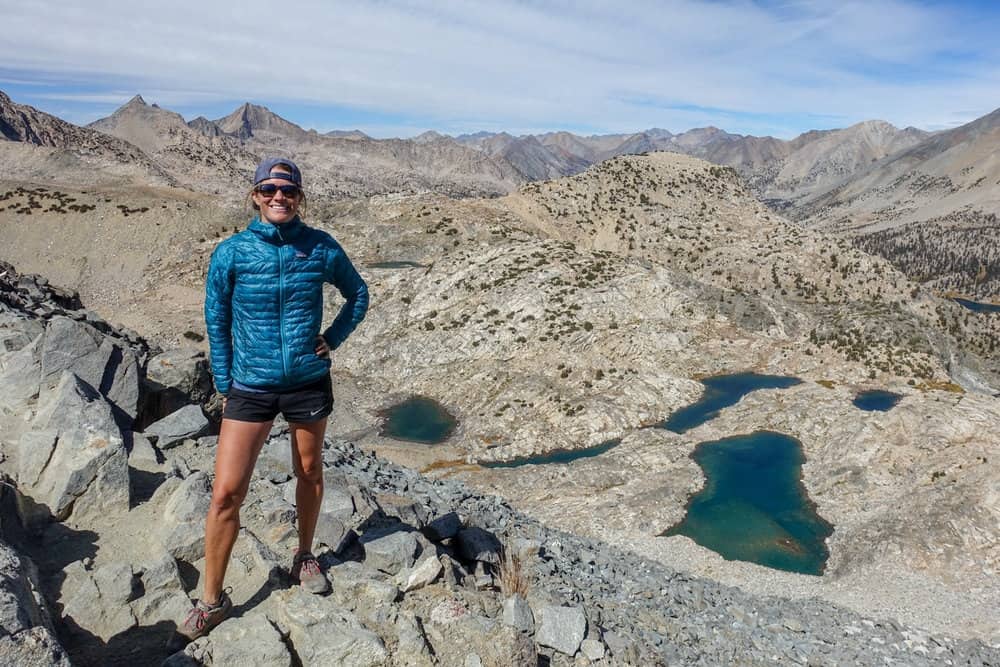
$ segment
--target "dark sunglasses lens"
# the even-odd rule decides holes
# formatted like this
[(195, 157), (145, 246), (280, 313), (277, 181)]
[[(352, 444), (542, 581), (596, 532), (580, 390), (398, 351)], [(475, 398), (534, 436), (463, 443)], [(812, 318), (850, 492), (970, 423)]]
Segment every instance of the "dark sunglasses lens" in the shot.
[(274, 196), (279, 189), (285, 197), (290, 197), (297, 196), (299, 192), (298, 186), (292, 185), (283, 185), (279, 186), (274, 184), (262, 184), (257, 187), (257, 191), (261, 194), (267, 196)]

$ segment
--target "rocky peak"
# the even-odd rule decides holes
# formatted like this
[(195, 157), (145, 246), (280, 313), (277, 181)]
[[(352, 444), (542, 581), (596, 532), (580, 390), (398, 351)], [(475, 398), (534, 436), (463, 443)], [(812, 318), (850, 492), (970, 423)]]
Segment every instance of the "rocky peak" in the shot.
[(16, 103), (0, 91), (0, 135), (11, 141), (28, 143), (40, 146), (63, 148), (90, 146), (104, 142), (99, 139), (100, 135), (66, 122), (56, 117), (38, 110), (30, 106)]
[(214, 123), (203, 116), (198, 116), (198, 117), (188, 122), (188, 126), (197, 131), (207, 136), (212, 137), (221, 136), (223, 133), (221, 129)]
[(739, 136), (731, 134), (713, 126), (692, 129), (677, 135), (673, 136), (673, 142), (681, 146), (690, 148), (716, 141), (727, 139), (735, 139)]
[(246, 102), (229, 115), (214, 122), (224, 132), (244, 140), (252, 138), (260, 134), (278, 135), (286, 138), (299, 139), (304, 138), (308, 133), (297, 125), (279, 116), (265, 107)]
[(417, 143), (427, 143), (445, 139), (445, 136), (433, 130), (428, 130), (412, 138), (412, 140)]
[(167, 122), (171, 124), (184, 123), (183, 119), (178, 113), (162, 109), (157, 104), (149, 105), (138, 93), (126, 103), (120, 107), (110, 116), (91, 123), (88, 127), (111, 134), (108, 128), (112, 125), (122, 122), (126, 119), (132, 119), (136, 122), (143, 123)]
[(651, 128), (644, 131), (644, 134), (655, 139), (668, 139), (674, 136), (671, 132), (665, 129), (659, 128)]

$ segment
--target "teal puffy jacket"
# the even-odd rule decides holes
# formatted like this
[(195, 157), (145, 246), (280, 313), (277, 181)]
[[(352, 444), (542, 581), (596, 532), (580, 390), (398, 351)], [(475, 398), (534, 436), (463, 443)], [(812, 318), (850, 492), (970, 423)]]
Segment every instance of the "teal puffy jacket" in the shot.
[[(249, 387), (277, 391), (309, 383), (329, 372), (330, 360), (315, 355), (316, 336), (322, 334), (331, 350), (336, 349), (364, 318), (368, 307), (368, 288), (338, 243), (327, 233), (308, 227), (297, 218), (278, 226), (255, 218), (246, 230), (223, 241), (212, 254), (206, 284), (205, 316), (211, 351), (211, 365), (217, 391), (227, 395), (233, 379)], [(346, 300), (330, 327), (322, 331), (323, 283), (332, 283)]]

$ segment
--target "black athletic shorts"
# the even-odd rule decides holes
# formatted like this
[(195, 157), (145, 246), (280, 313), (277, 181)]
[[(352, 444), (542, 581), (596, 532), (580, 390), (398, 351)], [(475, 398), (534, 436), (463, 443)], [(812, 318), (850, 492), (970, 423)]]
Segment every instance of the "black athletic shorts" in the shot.
[(273, 420), (280, 412), (287, 421), (300, 423), (317, 421), (326, 417), (332, 412), (333, 405), (332, 384), (331, 378), (328, 374), (318, 380), (307, 385), (283, 392), (251, 392), (231, 387), (223, 414), (224, 419), (249, 422), (265, 422)]

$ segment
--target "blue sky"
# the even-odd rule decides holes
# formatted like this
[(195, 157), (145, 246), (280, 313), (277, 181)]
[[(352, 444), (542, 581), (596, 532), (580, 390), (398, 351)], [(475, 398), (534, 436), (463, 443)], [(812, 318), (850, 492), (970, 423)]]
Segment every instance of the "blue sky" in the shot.
[(374, 136), (412, 136), (428, 129), (453, 134), (483, 130), (522, 133), (564, 129), (580, 133), (629, 132), (656, 126), (675, 132), (711, 124), (733, 132), (790, 138), (806, 130), (840, 127), (873, 118), (933, 130), (961, 125), (1000, 106), (1000, 2), (907, 0), (666, 0), (572, 1), (393, 0), (365, 1), (304, 0), (289, 4), (257, 1), (225, 2), (92, 0), (88, 2), (0, 0), (5, 39), (0, 42), (0, 88), (15, 100), (81, 124), (106, 116), (135, 94), (186, 116), (222, 117), (245, 101), (261, 104), (304, 127), (322, 131), (358, 128)]

